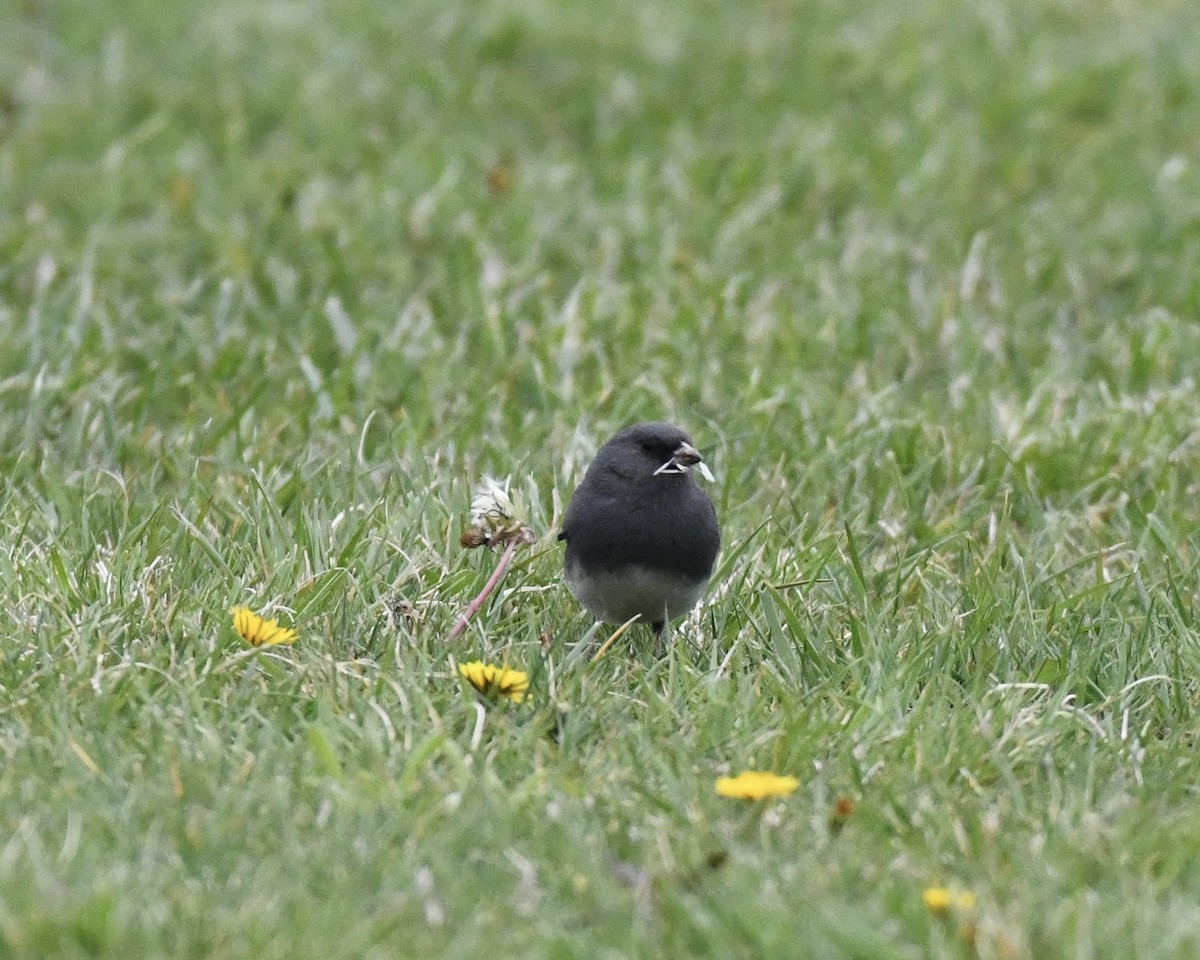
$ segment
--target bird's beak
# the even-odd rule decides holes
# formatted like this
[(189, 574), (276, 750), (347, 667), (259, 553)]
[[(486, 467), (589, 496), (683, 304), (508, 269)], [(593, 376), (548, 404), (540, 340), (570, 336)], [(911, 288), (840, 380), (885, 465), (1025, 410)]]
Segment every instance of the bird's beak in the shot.
[(702, 462), (702, 458), (700, 454), (691, 444), (684, 442), (675, 450), (671, 461), (684, 468), (689, 467)]
[(700, 454), (690, 443), (683, 442), (675, 450), (670, 460), (665, 463), (655, 470), (654, 475), (673, 473), (686, 473), (690, 467), (696, 466), (699, 473), (712, 483), (714, 478)]

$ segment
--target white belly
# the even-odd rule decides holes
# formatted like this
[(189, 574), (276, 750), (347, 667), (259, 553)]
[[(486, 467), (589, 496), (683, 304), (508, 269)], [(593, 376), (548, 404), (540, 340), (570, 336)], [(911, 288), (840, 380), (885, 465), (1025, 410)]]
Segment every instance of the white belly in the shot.
[(601, 571), (584, 577), (577, 563), (566, 569), (566, 581), (575, 598), (597, 618), (612, 623), (623, 623), (639, 613), (647, 624), (670, 620), (689, 612), (698, 602), (703, 594), (706, 584), (644, 567), (634, 567), (619, 572)]

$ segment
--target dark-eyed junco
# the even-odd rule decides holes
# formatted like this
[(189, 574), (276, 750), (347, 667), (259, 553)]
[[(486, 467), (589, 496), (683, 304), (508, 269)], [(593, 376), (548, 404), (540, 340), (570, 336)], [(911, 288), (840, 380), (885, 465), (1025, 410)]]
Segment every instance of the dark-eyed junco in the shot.
[(687, 612), (697, 604), (710, 578), (721, 541), (715, 507), (688, 470), (693, 467), (711, 480), (711, 475), (685, 431), (671, 424), (655, 422), (632, 425), (617, 434), (601, 448), (572, 497), (558, 539), (566, 541), (565, 572), (568, 587), (581, 604), (600, 620), (621, 624), (638, 614), (659, 633), (666, 622)]

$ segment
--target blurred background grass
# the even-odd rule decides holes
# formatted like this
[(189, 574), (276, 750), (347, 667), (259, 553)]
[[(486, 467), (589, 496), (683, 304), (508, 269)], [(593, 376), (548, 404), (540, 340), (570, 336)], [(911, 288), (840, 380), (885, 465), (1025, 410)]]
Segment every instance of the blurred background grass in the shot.
[[(0, 522), (0, 944), (13, 956), (548, 956), (1193, 957), (1197, 949), (1194, 821), (1197, 271), (1200, 248), (1200, 14), (1187, 2), (813, 3), (311, 2), (22, 2), (0, 11)], [(562, 589), (549, 533), (597, 443), (627, 421), (676, 418), (710, 455), (727, 545), (711, 604), (664, 656), (636, 641), (589, 670), (566, 653), (589, 626)], [(456, 545), (472, 482), (485, 471), (507, 476), (541, 534), (460, 649), (440, 641), (490, 568)], [(528, 709), (489, 711), (482, 741), (448, 657), (509, 660), (534, 677)], [(711, 797), (712, 777), (742, 763), (800, 775), (801, 792), (760, 816)], [(301, 629), (294, 652), (247, 657), (229, 632), (228, 607), (245, 601)], [(921, 886), (938, 882), (978, 890), (978, 915), (940, 920), (920, 906)], [(830, 825), (839, 797), (855, 804), (849, 823)]]

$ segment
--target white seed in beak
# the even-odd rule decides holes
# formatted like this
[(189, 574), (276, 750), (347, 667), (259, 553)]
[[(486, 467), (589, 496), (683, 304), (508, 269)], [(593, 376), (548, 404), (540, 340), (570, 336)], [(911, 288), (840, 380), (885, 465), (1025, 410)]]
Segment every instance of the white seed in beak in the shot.
[(689, 443), (683, 442), (676, 449), (670, 459), (654, 471), (654, 475), (673, 473), (686, 473), (690, 467), (695, 466), (700, 474), (712, 483), (714, 479), (712, 473), (703, 461), (699, 452)]

